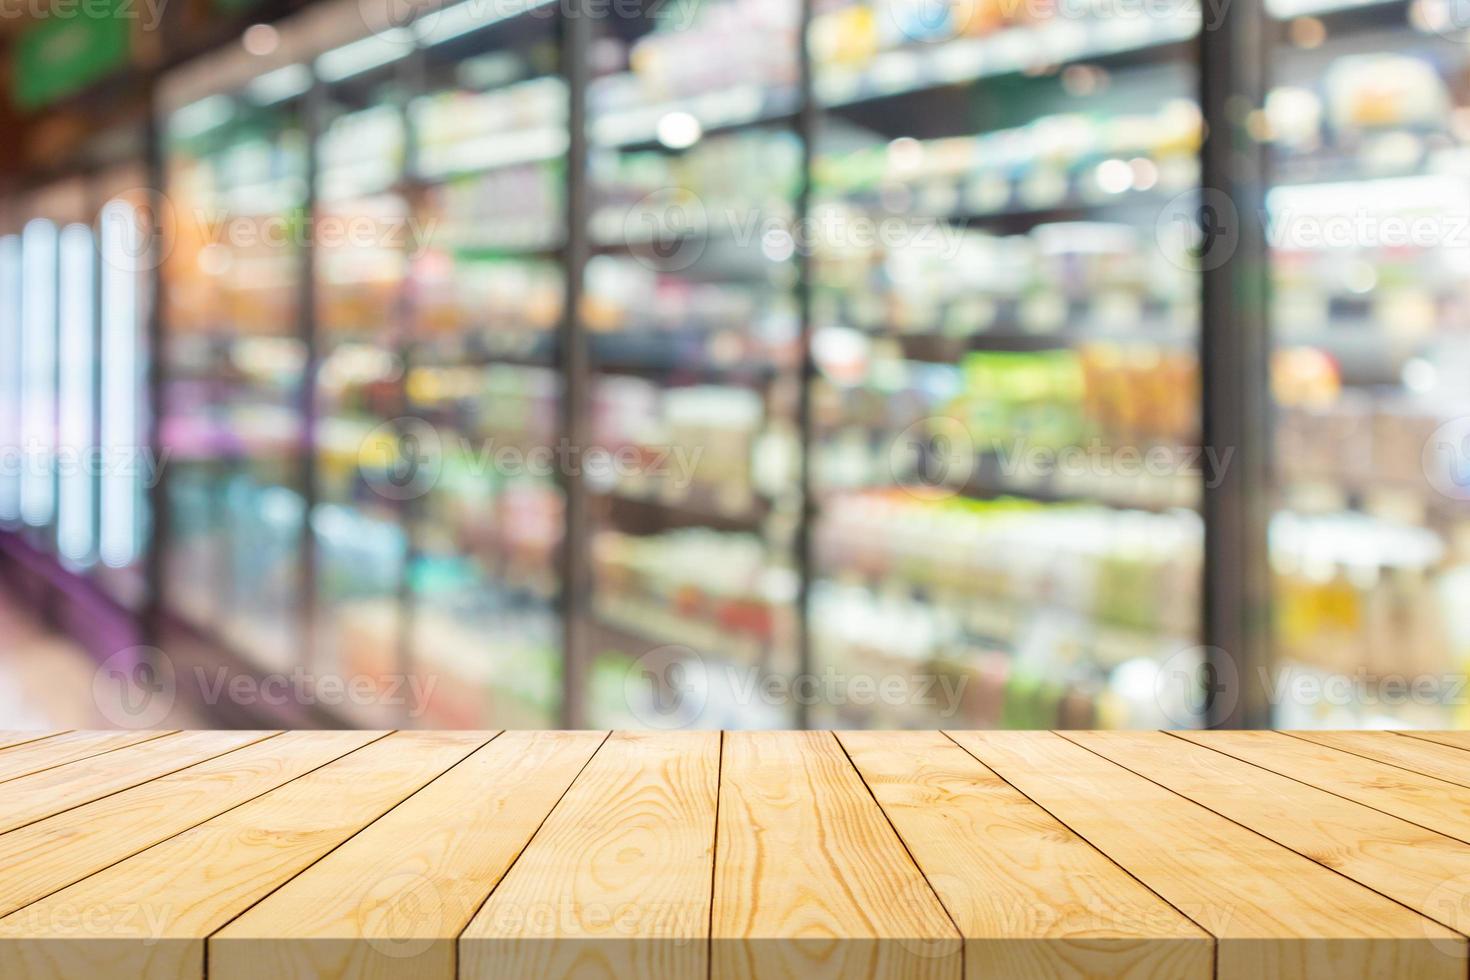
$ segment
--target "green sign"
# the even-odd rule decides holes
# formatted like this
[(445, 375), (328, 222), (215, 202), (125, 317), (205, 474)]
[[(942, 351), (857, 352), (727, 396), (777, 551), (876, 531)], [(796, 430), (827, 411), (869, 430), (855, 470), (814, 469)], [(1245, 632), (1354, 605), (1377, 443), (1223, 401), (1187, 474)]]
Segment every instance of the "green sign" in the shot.
[(22, 109), (34, 109), (56, 101), (80, 90), (126, 64), (129, 57), (131, 32), (144, 7), (135, 0), (58, 0), (46, 18), (25, 30), (18, 40), (12, 65), (14, 74), (12, 88), (15, 103)]

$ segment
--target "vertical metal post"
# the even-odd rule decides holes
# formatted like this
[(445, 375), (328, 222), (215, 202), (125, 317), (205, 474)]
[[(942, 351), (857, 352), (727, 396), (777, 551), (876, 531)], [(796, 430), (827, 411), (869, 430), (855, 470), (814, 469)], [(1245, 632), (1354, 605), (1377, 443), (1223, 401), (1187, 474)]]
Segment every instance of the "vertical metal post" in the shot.
[[(417, 595), (412, 584), (412, 573), (420, 555), (420, 522), (423, 512), (423, 498), (417, 495), (399, 503), (398, 510), (404, 537), (404, 552), (397, 590), (398, 613), (397, 661), (400, 674), (406, 678), (412, 675), (414, 663), (414, 633), (417, 615)], [(403, 89), (398, 107), (404, 134), (405, 156), (399, 182), (410, 216), (417, 212), (422, 202), (422, 188), (417, 178), (417, 135), (409, 106), (415, 96), (427, 94), (427, 51), (418, 43), (396, 70)], [(397, 404), (398, 414), (411, 417), (418, 409), (408, 389), (408, 378), (415, 360), (417, 292), (413, 287), (412, 257), (410, 253), (406, 258), (403, 282), (397, 298), (398, 335), (395, 339), (401, 368)], [(416, 706), (405, 706), (404, 725), (413, 720), (410, 711)]]
[(152, 485), (147, 488), (148, 530), (140, 545), (145, 579), (143, 614), (139, 625), (143, 644), (157, 648), (163, 640), (164, 590), (164, 563), (172, 531), (168, 501), (169, 466), (162, 464), (165, 459), (162, 432), (168, 380), (166, 346), (167, 277), (163, 274), (165, 261), (161, 207), (169, 191), (165, 163), (165, 134), (156, 97), (157, 87), (151, 84), (144, 124), (145, 182), (152, 191), (148, 262), (150, 285), (146, 328), (146, 353), (147, 443), (158, 465)]
[(1200, 98), (1206, 129), (1201, 153), (1202, 297), (1201, 377), (1203, 445), (1224, 466), (1209, 476), (1203, 495), (1204, 555), (1202, 634), (1209, 651), (1210, 690), (1207, 720), (1212, 727), (1265, 727), (1271, 722), (1264, 675), (1270, 656), (1269, 608), (1270, 586), (1266, 538), (1269, 417), (1267, 306), (1268, 267), (1263, 220), (1263, 165), (1261, 147), (1247, 130), (1251, 113), (1263, 104), (1265, 72), (1264, 14), (1259, 0), (1206, 0), (1199, 46)]
[[(303, 502), (303, 522), (300, 534), (299, 564), (301, 605), (297, 618), (301, 632), (298, 644), (304, 668), (310, 670), (321, 669), (315, 662), (319, 570), (315, 536), (312, 531), (312, 521), (318, 500), (316, 379), (318, 374), (320, 353), (317, 342), (315, 236), (307, 234), (299, 247), (297, 331), (304, 353), (299, 403), (301, 459), (298, 466)], [(324, 86), (319, 78), (313, 77), (312, 84), (302, 100), (301, 120), (304, 137), (305, 188), (301, 219), (309, 226), (315, 219), (318, 176), (318, 146), (324, 109)]]
[[(800, 373), (797, 409), (800, 453), (798, 490), (800, 511), (796, 538), (798, 583), (798, 659), (798, 677), (810, 677), (814, 669), (810, 615), (811, 584), (815, 571), (813, 557), (813, 529), (816, 507), (813, 494), (812, 455), (814, 444), (813, 394), (816, 372), (812, 354), (812, 304), (810, 279), (813, 259), (811, 235), (801, 234), (797, 254)], [(800, 192), (796, 204), (796, 220), (798, 229), (809, 229), (818, 112), (814, 97), (813, 65), (808, 40), (812, 11), (812, 0), (802, 0), (798, 42), (800, 98), (797, 125), (802, 144)], [(803, 730), (811, 727), (809, 699), (796, 699), (796, 725)]]
[(590, 437), (589, 389), (592, 382), (588, 348), (579, 313), (583, 294), (583, 275), (588, 256), (587, 218), (590, 213), (586, 98), (590, 72), (591, 23), (585, 0), (574, 0), (562, 11), (560, 61), (569, 92), (569, 136), (566, 167), (566, 233), (564, 245), (564, 310), (556, 350), (562, 382), (560, 432), (568, 451), (555, 454), (560, 463), (565, 512), (564, 538), (562, 542), (560, 608), (562, 623), (563, 669), (562, 725), (570, 729), (586, 725), (585, 687), (588, 657), (587, 631), (591, 581), (587, 552), (590, 529), (587, 494), (580, 459)]

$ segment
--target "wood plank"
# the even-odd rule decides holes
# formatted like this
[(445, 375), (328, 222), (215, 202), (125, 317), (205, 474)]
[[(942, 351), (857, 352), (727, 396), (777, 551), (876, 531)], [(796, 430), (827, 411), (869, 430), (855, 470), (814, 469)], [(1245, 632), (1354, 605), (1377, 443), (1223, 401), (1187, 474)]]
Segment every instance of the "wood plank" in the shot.
[(60, 734), (48, 739), (32, 741), (0, 751), (0, 783), (23, 777), (136, 744), (168, 736), (172, 732), (159, 730), (139, 730), (135, 731), (85, 731)]
[(0, 732), (0, 749), (6, 749), (25, 744), (55, 737), (66, 732), (62, 731), (37, 731), (6, 730)]
[(460, 939), (460, 977), (481, 980), (537, 980), (560, 977), (660, 980), (704, 980), (708, 975), (708, 941), (720, 756), (720, 732), (622, 733), (613, 734), (593, 758)]
[(1470, 731), (1436, 731), (1414, 730), (1412, 731), (1402, 731), (1395, 733), (1401, 736), (1440, 744), (1462, 750), (1470, 750)]
[(0, 919), (0, 976), (22, 976), (32, 980), (84, 977), (111, 980), (147, 976), (150, 980), (201, 979), (204, 975), (204, 939), (487, 741), (487, 733), (403, 732), (382, 739)]
[(1460, 932), (1470, 932), (1470, 845), (1190, 742), (1163, 733), (1068, 732), (1061, 735), (1207, 808)]
[(1181, 732), (1177, 735), (1264, 768), (1457, 839), (1470, 844), (1470, 789), (1391, 765), (1281, 733), (1232, 731), (1203, 733)]
[(264, 731), (189, 731), (151, 740), (42, 771), (5, 783), (0, 793), (0, 832), (10, 831), (76, 807), (267, 738), (276, 733)]
[(965, 975), (973, 980), (991, 977), (1028, 978), (1212, 978), (1214, 953), (1209, 935), (939, 732), (838, 732), (838, 739), (965, 938)]
[(493, 740), (209, 939), (209, 976), (214, 980), (274, 978), (454, 979), (455, 941), (604, 737), (599, 732), (512, 732)]
[(1377, 978), (1381, 977), (1464, 978), (1466, 967), (1464, 937), (1406, 908), (1054, 734), (1035, 732), (954, 732), (951, 736), (980, 760), (1217, 938), (1217, 975), (1221, 978)]
[(0, 915), (5, 915), (220, 814), (387, 734), (383, 732), (290, 732), (228, 752), (0, 836), (0, 866), (6, 870), (0, 885)]
[(962, 946), (956, 929), (830, 732), (730, 732), (725, 735), (720, 787), (712, 919), (711, 978), (866, 977), (872, 980), (956, 978), (961, 974)]
[(1412, 738), (1405, 738), (1391, 733), (1371, 731), (1304, 731), (1287, 733), (1294, 737), (1456, 784), (1470, 789), (1470, 754), (1456, 748)]

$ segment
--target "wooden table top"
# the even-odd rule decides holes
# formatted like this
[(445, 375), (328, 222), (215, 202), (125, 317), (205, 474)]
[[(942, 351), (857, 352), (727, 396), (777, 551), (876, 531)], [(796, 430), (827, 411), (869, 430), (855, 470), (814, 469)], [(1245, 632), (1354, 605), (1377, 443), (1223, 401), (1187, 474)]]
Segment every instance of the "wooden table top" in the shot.
[(1470, 931), (1470, 733), (706, 732), (246, 732), (0, 733), (0, 978), (496, 977), (721, 978), (1307, 978), (1467, 978), (1466, 933)]

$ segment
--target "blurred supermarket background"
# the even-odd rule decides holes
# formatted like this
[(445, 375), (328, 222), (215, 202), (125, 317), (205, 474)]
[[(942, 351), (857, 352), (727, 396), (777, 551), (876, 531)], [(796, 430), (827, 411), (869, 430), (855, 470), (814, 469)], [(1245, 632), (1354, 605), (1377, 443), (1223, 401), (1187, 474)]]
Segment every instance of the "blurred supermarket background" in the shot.
[(1470, 18), (1458, 0), (620, 0), (6, 0), (0, 9), (0, 631), (0, 727), (168, 724), (441, 727), (1463, 727), (1470, 713)]

